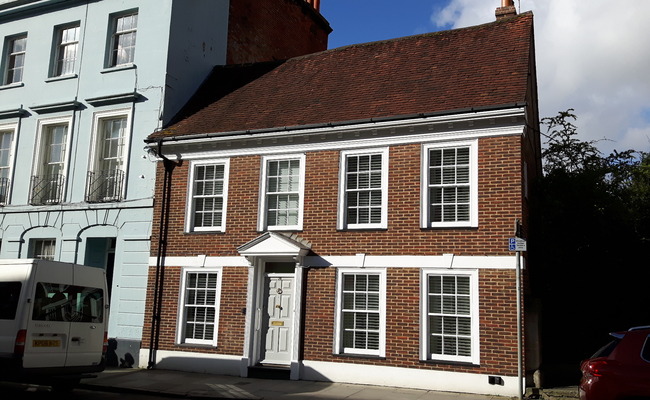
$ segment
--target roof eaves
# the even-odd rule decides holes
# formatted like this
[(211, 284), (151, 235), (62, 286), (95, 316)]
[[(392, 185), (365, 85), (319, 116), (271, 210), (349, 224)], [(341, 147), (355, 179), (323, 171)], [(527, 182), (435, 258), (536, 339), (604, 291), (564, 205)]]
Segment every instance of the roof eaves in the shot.
[(176, 135), (168, 136), (155, 136), (145, 139), (145, 143), (150, 144), (154, 144), (164, 142), (175, 142), (206, 139), (221, 137), (229, 137), (260, 134), (278, 132), (286, 132), (304, 130), (340, 127), (374, 123), (410, 120), (469, 113), (491, 111), (526, 107), (528, 105), (526, 101), (492, 106), (473, 107), (435, 112), (402, 115), (383, 117), (377, 117), (344, 121), (335, 121), (323, 123), (310, 124), (257, 129), (234, 131)]

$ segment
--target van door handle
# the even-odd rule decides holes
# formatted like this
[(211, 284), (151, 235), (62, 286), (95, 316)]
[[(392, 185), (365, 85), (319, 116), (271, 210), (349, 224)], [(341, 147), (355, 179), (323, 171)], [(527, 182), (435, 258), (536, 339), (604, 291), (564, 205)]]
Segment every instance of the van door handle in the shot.
[(79, 337), (72, 337), (71, 340), (73, 342), (81, 342), (81, 338)]

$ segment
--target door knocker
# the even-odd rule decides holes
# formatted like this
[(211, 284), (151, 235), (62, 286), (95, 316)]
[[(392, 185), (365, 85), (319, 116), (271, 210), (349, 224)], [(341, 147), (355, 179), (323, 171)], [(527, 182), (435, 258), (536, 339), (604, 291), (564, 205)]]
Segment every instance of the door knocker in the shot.
[(284, 291), (280, 288), (279, 288), (276, 290), (277, 294), (282, 294), (283, 292)]

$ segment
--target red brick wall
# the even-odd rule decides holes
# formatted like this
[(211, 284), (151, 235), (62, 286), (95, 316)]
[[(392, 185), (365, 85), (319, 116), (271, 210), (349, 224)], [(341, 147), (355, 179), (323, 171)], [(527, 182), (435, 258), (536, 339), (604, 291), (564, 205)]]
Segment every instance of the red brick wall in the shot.
[[(300, 236), (312, 243), (312, 250), (318, 255), (353, 255), (359, 253), (374, 255), (407, 254), (412, 255), (439, 255), (452, 252), (457, 255), (507, 255), (507, 239), (513, 235), (515, 218), (522, 218), (522, 206), (520, 137), (513, 136), (481, 139), (479, 143), (479, 228), (420, 229), (420, 145), (392, 146), (389, 151), (389, 179), (388, 230), (369, 230), (337, 231), (336, 226), (337, 217), (339, 152), (335, 151), (308, 152), (306, 158), (304, 224)], [(187, 197), (188, 162), (184, 162), (173, 171), (172, 204), (167, 252), (169, 256), (193, 256), (201, 253), (210, 256), (238, 255), (236, 248), (258, 236), (257, 221), (261, 156), (248, 156), (231, 158), (226, 233), (184, 233), (185, 214)], [(160, 165), (158, 169), (156, 200), (154, 215), (159, 216), (161, 211), (163, 171)], [(152, 255), (156, 255), (159, 224), (158, 217), (154, 217)]]
[(481, 270), (479, 274), (479, 297), (481, 366), (465, 366), (451, 363), (429, 362), (420, 362), (420, 270), (413, 268), (389, 268), (387, 274), (386, 359), (377, 359), (333, 354), (335, 295), (336, 272), (334, 268), (308, 270), (305, 298), (309, 299), (305, 307), (304, 359), (316, 361), (338, 362), (381, 365), (502, 375), (516, 375), (517, 359), (515, 289), (515, 272), (510, 270)]
[(227, 64), (237, 64), (286, 59), (327, 49), (328, 34), (332, 31), (327, 21), (304, 0), (231, 0), (230, 9), (227, 60)]
[[(306, 163), (304, 228), (298, 235), (312, 243), (312, 251), (318, 255), (352, 255), (358, 253), (373, 255), (440, 255), (446, 253), (461, 255), (514, 255), (507, 251), (507, 239), (512, 236), (515, 218), (522, 218), (521, 161), (521, 137), (512, 136), (484, 138), (479, 140), (479, 227), (456, 229), (420, 229), (420, 163), (421, 148), (419, 144), (394, 146), (389, 149), (389, 203), (388, 230), (340, 231), (336, 229), (338, 186), (339, 151), (307, 152)], [(304, 359), (315, 360), (374, 364), (485, 373), (515, 376), (517, 362), (515, 280), (515, 270), (479, 270), (481, 345), (481, 367), (447, 364), (419, 362), (419, 308), (420, 278), (418, 269), (389, 268), (387, 276), (387, 340), (385, 361), (332, 355), (334, 331), (335, 268), (311, 268), (306, 271)], [(237, 256), (236, 248), (259, 235), (256, 231), (261, 160), (260, 155), (231, 158), (226, 233), (183, 233), (189, 163), (185, 162), (175, 169), (168, 243), (168, 256), (194, 256), (201, 254), (212, 256)], [(180, 349), (225, 354), (242, 354), (244, 318), (240, 311), (245, 307), (247, 268), (224, 268), (218, 350), (184, 346)], [(179, 268), (168, 268), (166, 273), (164, 330), (168, 330), (161, 340), (160, 349), (175, 349), (173, 338), (180, 272)], [(146, 316), (143, 343), (147, 348), (150, 316)], [(158, 227), (154, 226), (152, 255), (156, 255)], [(149, 300), (154, 281), (152, 266), (149, 281)], [(160, 215), (160, 201), (156, 201), (154, 215)], [(155, 197), (160, 200), (162, 191), (159, 183)], [(162, 182), (162, 168), (158, 167), (158, 182)]]

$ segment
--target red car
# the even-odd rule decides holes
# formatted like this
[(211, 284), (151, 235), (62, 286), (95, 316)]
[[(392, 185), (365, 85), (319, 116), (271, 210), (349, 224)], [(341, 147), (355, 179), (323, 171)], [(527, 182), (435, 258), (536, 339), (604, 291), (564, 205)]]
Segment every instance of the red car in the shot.
[(581, 363), (582, 378), (579, 387), (580, 400), (616, 400), (629, 398), (640, 399), (650, 399), (650, 326), (632, 328), (627, 331), (611, 333), (613, 340), (599, 350), (590, 358)]

